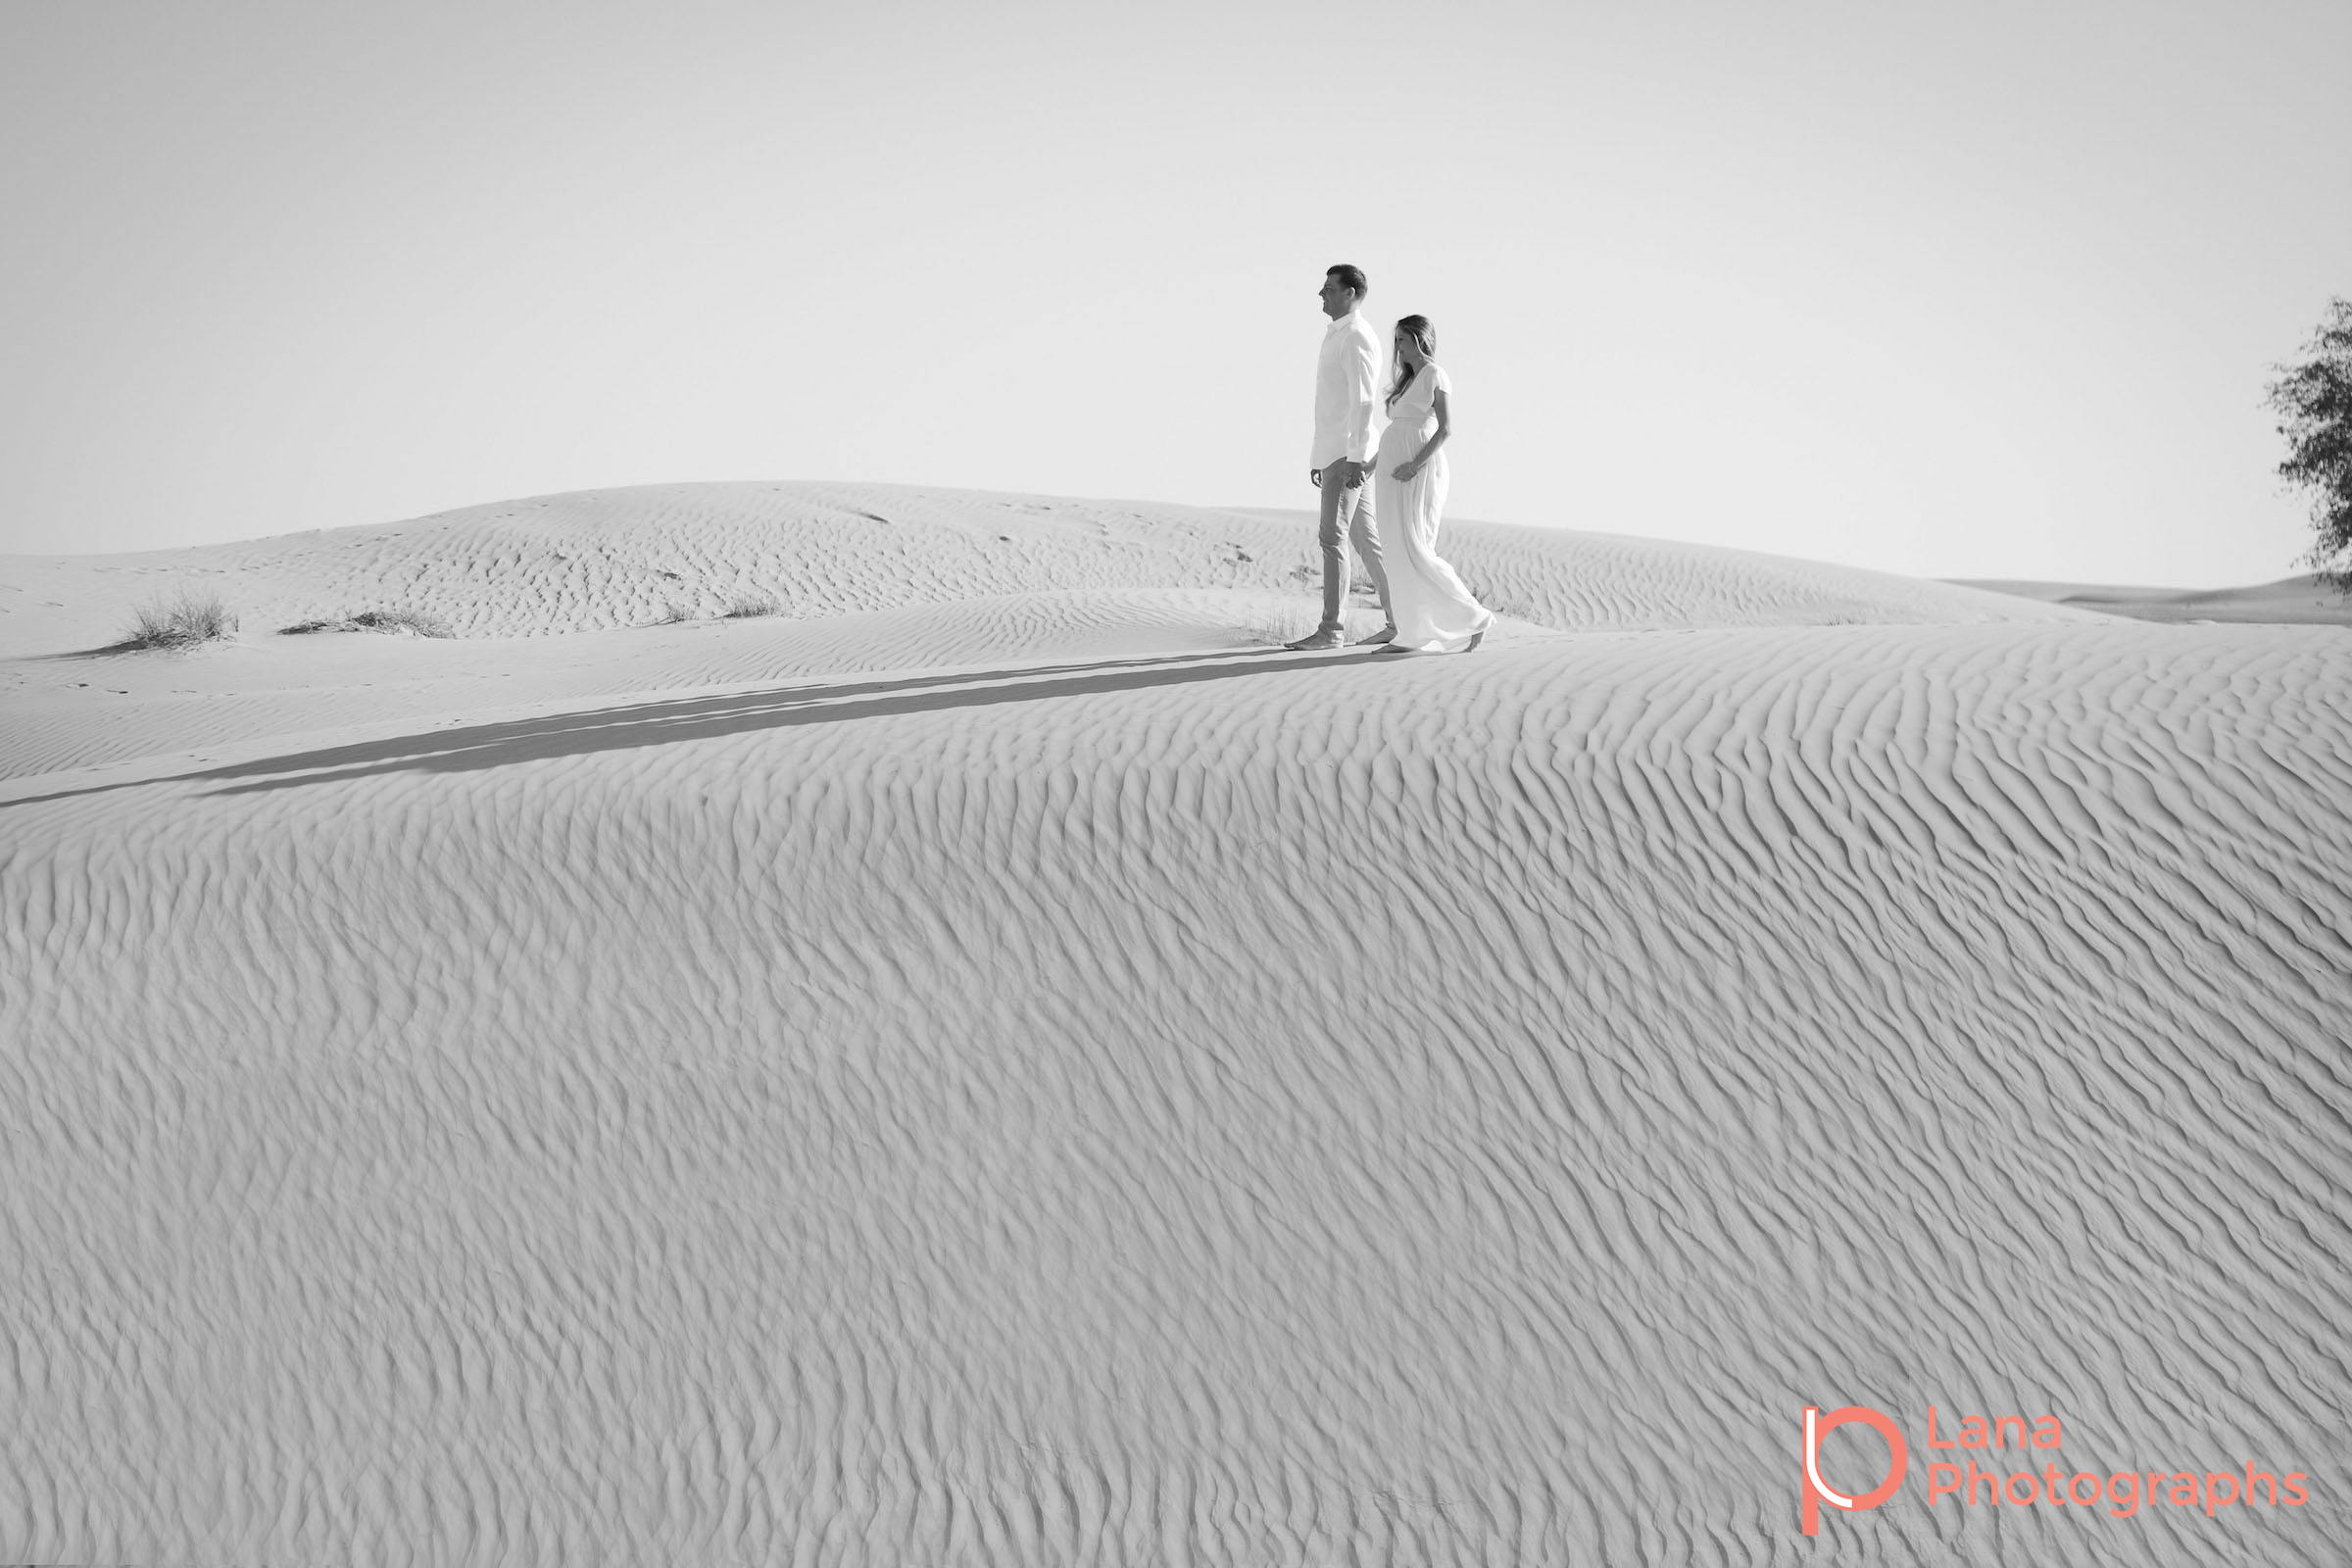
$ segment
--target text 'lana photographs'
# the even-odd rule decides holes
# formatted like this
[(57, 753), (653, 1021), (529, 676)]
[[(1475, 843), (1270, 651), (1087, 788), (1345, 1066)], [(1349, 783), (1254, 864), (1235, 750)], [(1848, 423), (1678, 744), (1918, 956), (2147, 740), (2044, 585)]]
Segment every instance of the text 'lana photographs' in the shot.
[[(2080, 1507), (2122, 1521), (2164, 1498), (2171, 1506), (2200, 1508), (2208, 1518), (2222, 1518), (2230, 1507), (2302, 1506), (2308, 1499), (2306, 1471), (2278, 1471), (2245, 1459), (2230, 1470), (2152, 1468), (2064, 1471), (2056, 1455), (2065, 1439), (2060, 1418), (1964, 1415), (1948, 1435), (1939, 1430), (1939, 1410), (1930, 1405), (1925, 1434), (1927, 1450), (1980, 1450), (1928, 1459), (1923, 1499), (1930, 1507), (1956, 1495), (1960, 1506)], [(1825, 1414), (1812, 1405), (1802, 1412), (1801, 1528), (1807, 1536), (1818, 1534), (1821, 1502), (1845, 1511), (1872, 1510), (1896, 1495), (1908, 1472), (1909, 1448), (1901, 1429), (1889, 1416), (1869, 1407), (1850, 1405)], [(1849, 1422), (1876, 1429), (1888, 1446), (1888, 1464), (1877, 1486), (1851, 1495), (1823, 1480), (1819, 1445), (1831, 1431)], [(2008, 1470), (2003, 1462), (2026, 1462), (2027, 1468)]]

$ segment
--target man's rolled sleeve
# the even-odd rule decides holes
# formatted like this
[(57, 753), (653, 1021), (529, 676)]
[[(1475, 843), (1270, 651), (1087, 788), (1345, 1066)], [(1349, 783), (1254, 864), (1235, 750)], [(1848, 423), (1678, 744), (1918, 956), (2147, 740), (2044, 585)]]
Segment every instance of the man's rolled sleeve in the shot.
[(1367, 343), (1359, 338), (1347, 356), (1348, 391), (1353, 406), (1347, 428), (1346, 456), (1358, 464), (1370, 462), (1374, 451), (1373, 409), (1377, 400), (1377, 356)]

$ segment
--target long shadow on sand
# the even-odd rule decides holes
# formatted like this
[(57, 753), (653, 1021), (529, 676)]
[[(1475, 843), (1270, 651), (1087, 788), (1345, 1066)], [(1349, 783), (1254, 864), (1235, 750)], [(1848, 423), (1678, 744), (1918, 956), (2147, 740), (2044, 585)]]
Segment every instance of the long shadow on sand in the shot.
[(818, 686), (799, 686), (637, 704), (425, 732), (292, 754), (190, 772), (0, 801), (0, 808), (172, 782), (222, 782), (216, 795), (251, 793), (402, 772), (468, 772), (541, 759), (577, 756), (779, 728), (1154, 688), (1360, 664), (1385, 656), (1370, 652), (1327, 657), (1283, 656), (1286, 650), (1266, 649), (1132, 661), (983, 671)]

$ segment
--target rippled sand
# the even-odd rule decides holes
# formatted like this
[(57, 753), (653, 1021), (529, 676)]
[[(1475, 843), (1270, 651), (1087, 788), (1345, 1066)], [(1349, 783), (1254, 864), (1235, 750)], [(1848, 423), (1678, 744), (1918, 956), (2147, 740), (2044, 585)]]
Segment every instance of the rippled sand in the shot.
[[(2352, 635), (2336, 628), (2141, 625), (1932, 583), (1599, 536), (1464, 528), (1457, 561), (1513, 620), (1470, 659), (1285, 656), (1269, 646), (1312, 619), (1297, 523), (1185, 509), (833, 487), (727, 486), (554, 498), (385, 528), (318, 535), (205, 551), (266, 614), (326, 613), (405, 582), (468, 637), (268, 639), (187, 656), (55, 657), (112, 631), (98, 563), (0, 561), (0, 582), (64, 603), (10, 629), (0, 868), (9, 983), (1, 996), (0, 1561), (1418, 1564), (2337, 1564), (2352, 1528), (2344, 1472), (2352, 1149)], [(1797, 1421), (1805, 1403), (2064, 1418), (2064, 1470), (2305, 1470), (2305, 1507), (1928, 1508), (1922, 1448), (1903, 1497), (1798, 1535)], [(547, 557), (734, 537), (802, 617), (626, 630), (636, 588), (496, 566), (523, 520)], [(872, 536), (725, 509), (754, 492), (891, 515)], [(982, 571), (953, 541), (998, 512), (1032, 559)], [(1872, 1449), (1838, 1437), (1830, 1460), (1868, 1487)]]

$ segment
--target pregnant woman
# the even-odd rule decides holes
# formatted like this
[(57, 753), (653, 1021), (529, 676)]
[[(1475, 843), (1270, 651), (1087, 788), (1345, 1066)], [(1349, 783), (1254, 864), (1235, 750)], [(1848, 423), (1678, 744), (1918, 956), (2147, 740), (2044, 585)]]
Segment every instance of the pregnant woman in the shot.
[(1394, 383), (1387, 400), (1390, 421), (1382, 435), (1375, 465), (1375, 511), (1386, 547), (1388, 584), (1396, 630), (1395, 640), (1383, 653), (1470, 651), (1476, 647), (1494, 618), (1467, 590), (1451, 567), (1434, 552), (1447, 486), (1447, 470), (1442, 448), (1449, 434), (1449, 380), (1434, 360), (1435, 334), (1429, 319), (1414, 314), (1396, 324)]

